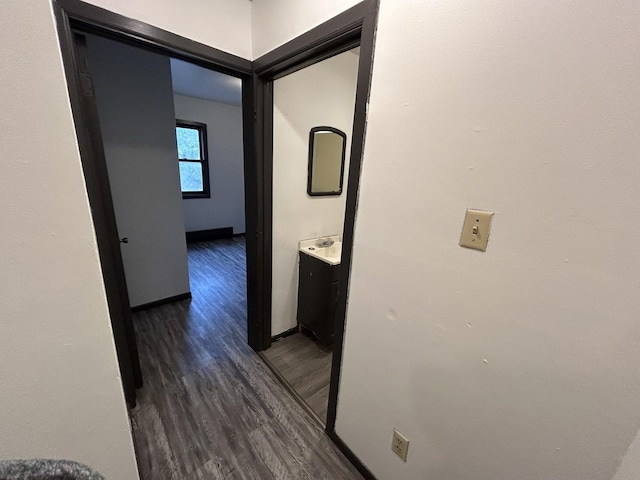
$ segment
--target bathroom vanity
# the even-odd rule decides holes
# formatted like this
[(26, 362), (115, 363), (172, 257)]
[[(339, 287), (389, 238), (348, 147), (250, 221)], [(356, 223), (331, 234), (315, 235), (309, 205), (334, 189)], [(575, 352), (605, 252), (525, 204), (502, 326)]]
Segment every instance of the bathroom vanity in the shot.
[(342, 244), (338, 235), (316, 239), (301, 241), (299, 251), (299, 276), (297, 314), (297, 321), (304, 328), (311, 331), (322, 343), (331, 344), (333, 340), (333, 334), (338, 294), (338, 285)]

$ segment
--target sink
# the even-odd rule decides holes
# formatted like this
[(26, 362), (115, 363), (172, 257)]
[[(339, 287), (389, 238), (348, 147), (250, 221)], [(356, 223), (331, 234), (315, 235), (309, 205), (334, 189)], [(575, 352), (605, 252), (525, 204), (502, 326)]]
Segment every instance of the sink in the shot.
[[(319, 259), (331, 265), (339, 265), (341, 261), (342, 243), (339, 239), (339, 235), (333, 235), (314, 239), (304, 240), (299, 242), (299, 251), (311, 256)], [(334, 242), (332, 245), (325, 247), (319, 246), (320, 243), (326, 240), (330, 240)]]
[(328, 247), (319, 247), (315, 246), (301, 247), (300, 251), (324, 261), (332, 265), (337, 265), (341, 263), (341, 258), (342, 242), (334, 242), (334, 244)]

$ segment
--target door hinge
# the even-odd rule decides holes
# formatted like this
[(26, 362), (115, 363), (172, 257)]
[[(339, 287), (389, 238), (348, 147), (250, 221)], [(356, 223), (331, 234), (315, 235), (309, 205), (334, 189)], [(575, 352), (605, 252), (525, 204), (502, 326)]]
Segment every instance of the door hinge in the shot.
[(86, 72), (80, 72), (80, 85), (83, 96), (93, 98), (94, 96), (94, 89), (91, 75)]

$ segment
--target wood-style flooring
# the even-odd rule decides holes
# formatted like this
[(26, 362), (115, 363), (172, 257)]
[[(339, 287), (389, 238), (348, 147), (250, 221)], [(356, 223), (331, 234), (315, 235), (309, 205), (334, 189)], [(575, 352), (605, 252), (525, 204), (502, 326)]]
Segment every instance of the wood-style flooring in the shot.
[(263, 352), (265, 356), (296, 392), (318, 416), (322, 424), (326, 423), (332, 357), (332, 346), (324, 346), (309, 334), (305, 332), (291, 335), (274, 342), (271, 347)]
[(360, 475), (337, 449), (317, 424), (290, 395), (260, 358), (246, 343), (245, 249), (243, 237), (190, 245), (188, 250), (192, 298), (136, 313), (134, 318), (145, 385), (138, 393), (138, 405), (131, 412), (134, 438), (142, 480), (285, 479), (362, 479)]

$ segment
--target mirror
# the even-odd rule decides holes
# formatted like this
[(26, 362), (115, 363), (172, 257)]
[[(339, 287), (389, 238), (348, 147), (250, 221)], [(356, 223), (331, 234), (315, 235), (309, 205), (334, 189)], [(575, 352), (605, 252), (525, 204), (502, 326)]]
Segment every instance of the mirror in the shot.
[(309, 147), (308, 179), (307, 192), (309, 196), (318, 196), (341, 195), (342, 190), (346, 142), (346, 133), (331, 127), (321, 126), (312, 128), (310, 132)]

